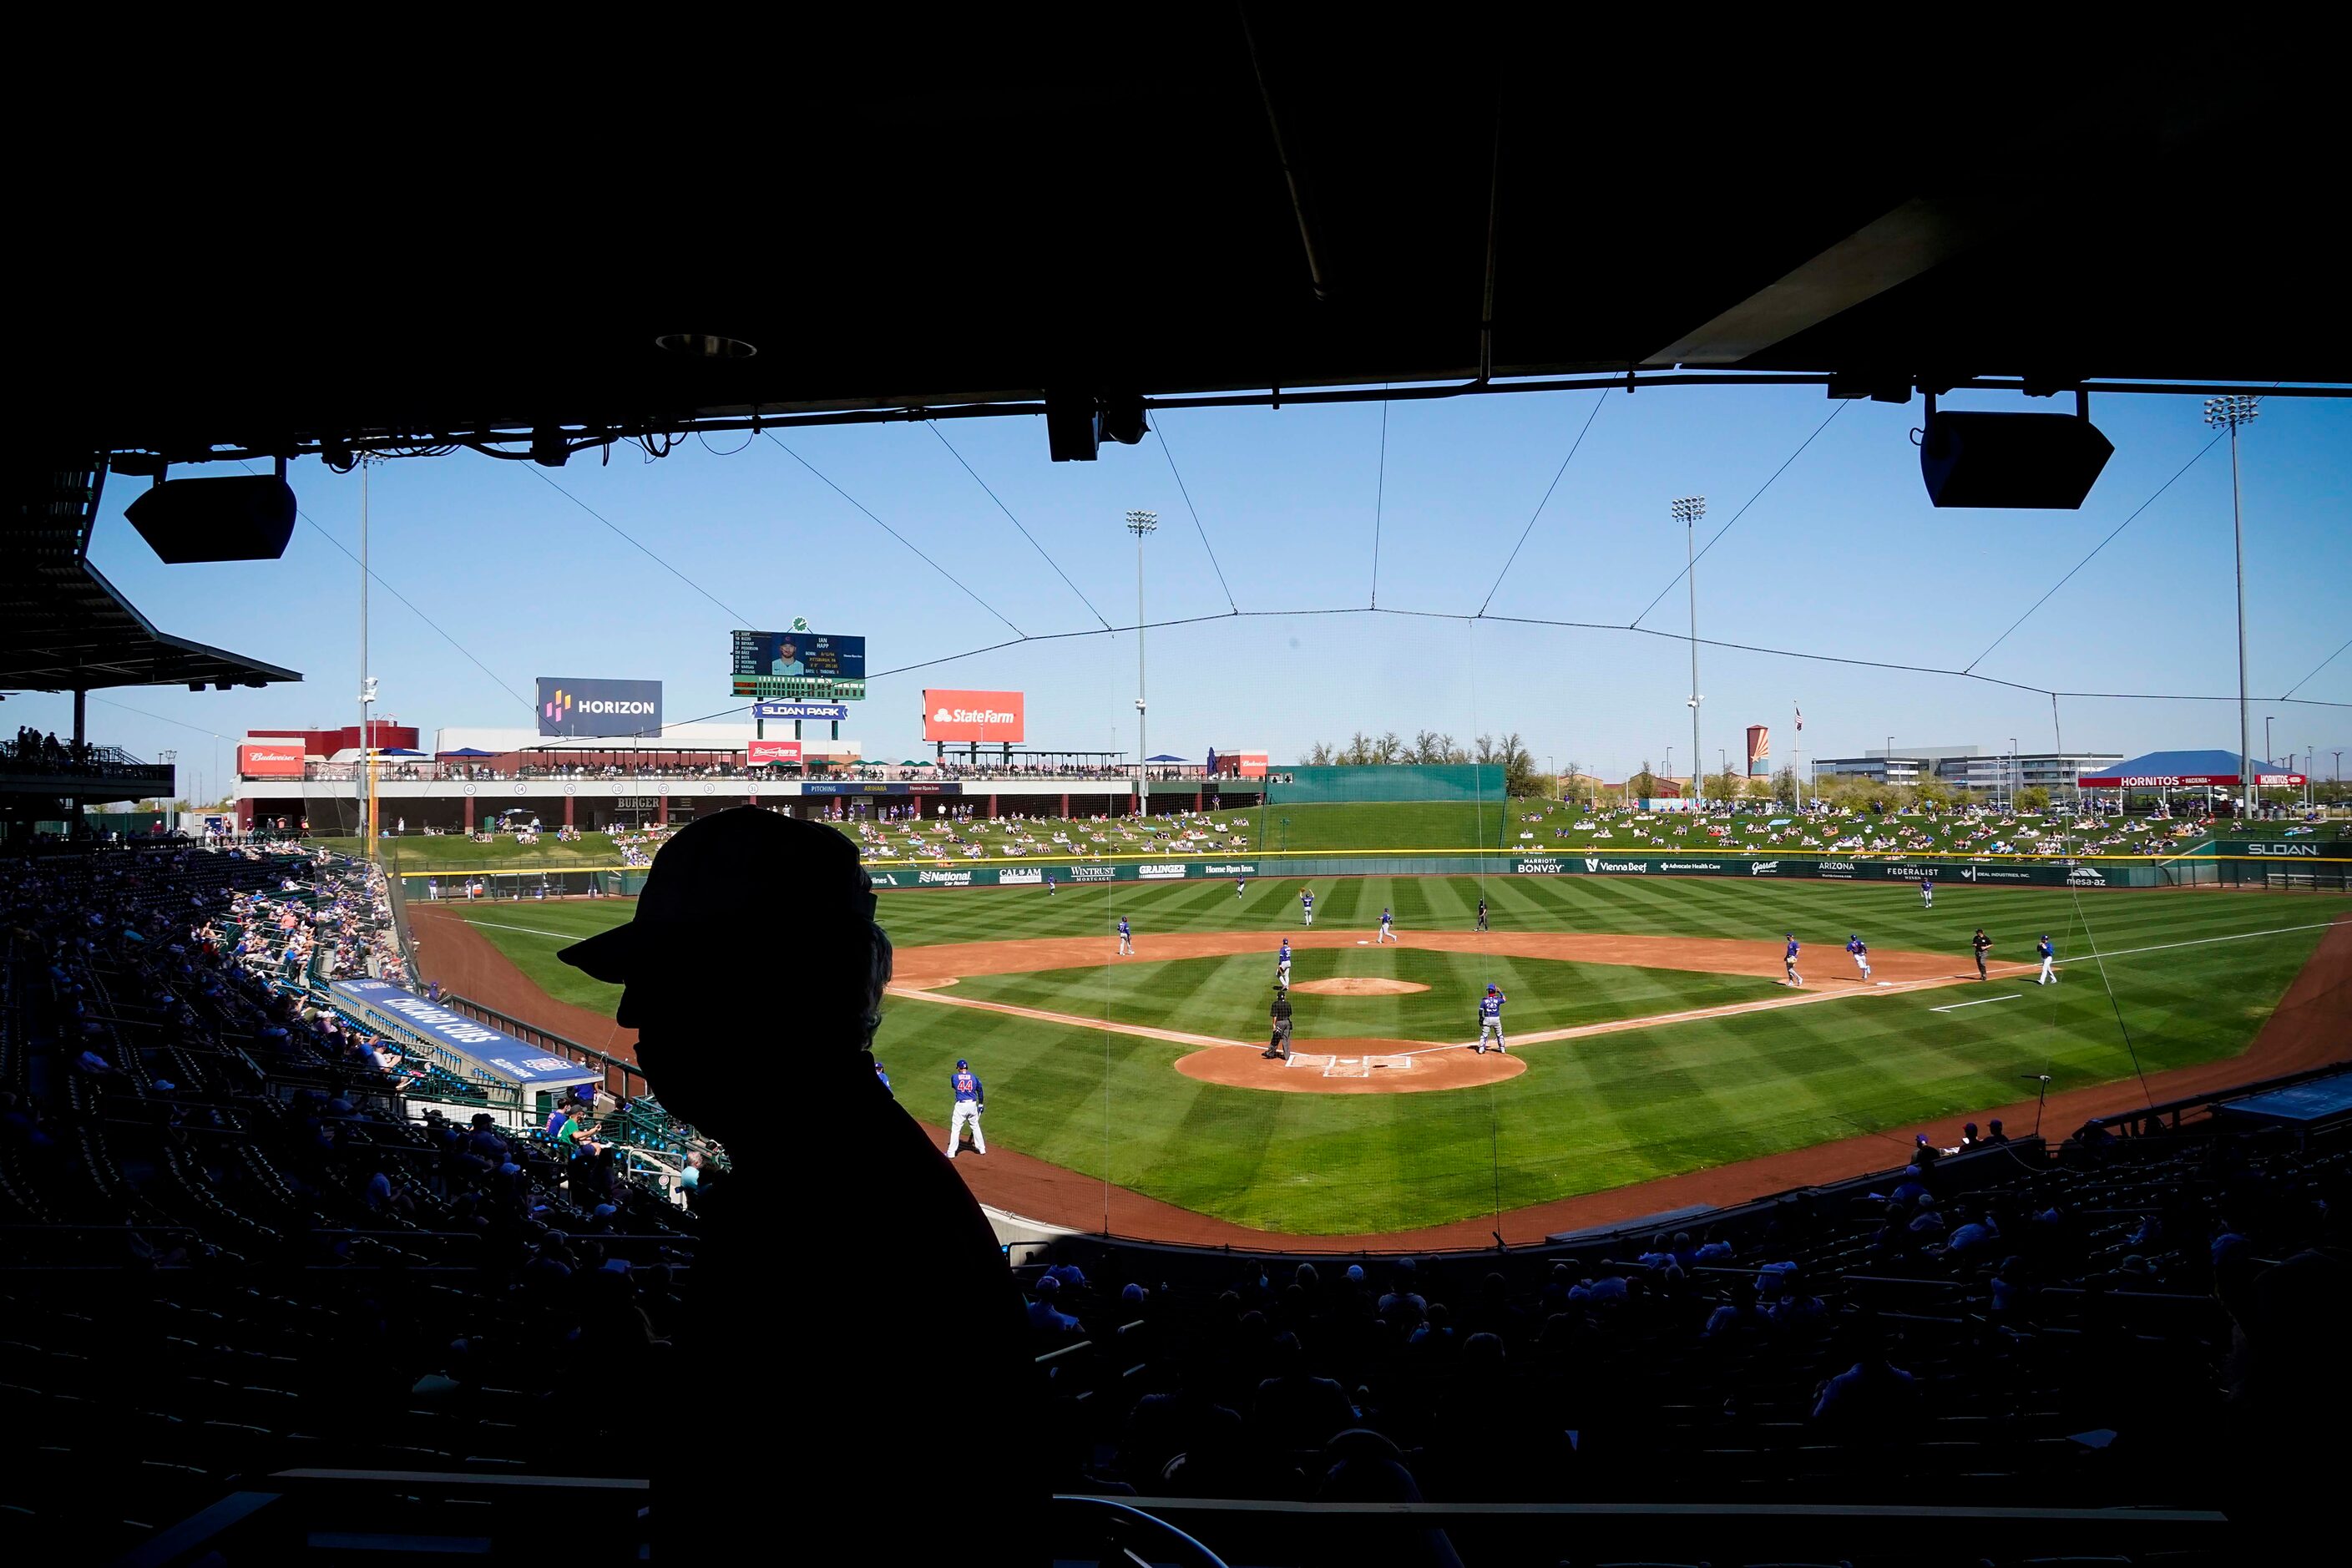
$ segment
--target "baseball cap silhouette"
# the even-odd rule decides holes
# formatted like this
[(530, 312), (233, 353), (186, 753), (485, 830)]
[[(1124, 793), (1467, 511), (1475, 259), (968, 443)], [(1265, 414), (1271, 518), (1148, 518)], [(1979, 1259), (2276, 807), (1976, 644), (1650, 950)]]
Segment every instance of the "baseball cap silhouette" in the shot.
[(735, 939), (772, 928), (780, 907), (794, 910), (793, 939), (804, 958), (824, 958), (872, 928), (876, 898), (850, 840), (828, 827), (754, 806), (740, 806), (698, 818), (679, 830), (655, 856), (630, 921), (560, 951), (560, 960), (600, 980), (625, 985), (644, 973), (648, 964), (701, 939)]

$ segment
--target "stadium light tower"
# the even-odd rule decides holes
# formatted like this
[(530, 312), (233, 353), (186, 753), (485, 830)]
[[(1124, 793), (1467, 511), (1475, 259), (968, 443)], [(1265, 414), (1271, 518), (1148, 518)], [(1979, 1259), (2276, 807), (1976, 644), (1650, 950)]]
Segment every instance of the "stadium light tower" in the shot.
[(1146, 731), (1145, 637), (1143, 540), (1157, 530), (1157, 511), (1133, 509), (1126, 513), (1125, 527), (1136, 536), (1138, 548), (1138, 617), (1137, 621), (1139, 683), (1136, 703), (1139, 728), (1138, 756), (1138, 792), (1139, 814), (1149, 819), (1149, 753)]
[(1671, 505), (1674, 517), (1686, 524), (1686, 576), (1690, 617), (1691, 695), (1688, 700), (1693, 723), (1692, 756), (1694, 772), (1692, 799), (1694, 809), (1704, 804), (1703, 772), (1703, 751), (1700, 744), (1699, 709), (1703, 699), (1699, 693), (1696, 644), (1695, 570), (1695, 523), (1706, 511), (1706, 499), (1701, 495), (1675, 499)]
[(2250, 718), (2247, 700), (2245, 600), (2238, 433), (2241, 426), (2257, 417), (2260, 399), (2251, 395), (2233, 395), (2206, 399), (2204, 418), (2209, 426), (2226, 427), (2230, 438), (2231, 456), (2233, 536), (2235, 542), (2241, 730), (2242, 805), (2250, 813), (2256, 800), (2250, 759)]

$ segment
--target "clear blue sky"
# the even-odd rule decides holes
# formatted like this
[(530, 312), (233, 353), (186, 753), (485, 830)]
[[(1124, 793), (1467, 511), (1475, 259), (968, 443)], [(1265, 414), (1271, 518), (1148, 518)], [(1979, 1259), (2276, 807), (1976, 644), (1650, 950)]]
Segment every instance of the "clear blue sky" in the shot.
[[(692, 440), (658, 463), (627, 446), (551, 476), (738, 613), (732, 616), (621, 541), (523, 466), (468, 455), (384, 464), (373, 475), (373, 564), (502, 680), (513, 697), (385, 593), (373, 595), (373, 661), (387, 713), (431, 728), (527, 722), (535, 676), (659, 678), (672, 722), (728, 710), (729, 631), (742, 624), (866, 634), (876, 670), (948, 658), (1015, 635), (766, 440), (722, 456)], [(2195, 398), (2107, 396), (2093, 411), (2118, 450), (2081, 512), (1936, 511), (1926, 500), (1910, 437), (1922, 405), (1848, 405), (1698, 568), (1701, 634), (1777, 647), (1957, 668), (1968, 665), (2028, 605), (2210, 439)], [(1198, 758), (1207, 747), (1268, 751), (1278, 762), (1352, 731), (1518, 731), (1537, 755), (1619, 778), (1646, 760), (1688, 771), (1687, 648), (1631, 634), (1370, 615), (1281, 615), (1162, 629), (1150, 636), (1150, 750)], [(221, 694), (129, 688), (93, 699), (90, 732), (143, 757), (177, 749), (184, 791), (216, 793), (231, 740), (250, 728), (346, 723), (355, 719), (357, 568), (322, 533), (357, 550), (360, 481), (305, 460), (293, 472), (307, 523), (278, 563), (163, 567), (120, 516), (138, 481), (111, 483), (92, 559), (163, 629), (303, 671), (303, 685)], [(1657, 389), (1610, 395), (1493, 599), (1489, 614), (1625, 623), (1681, 569), (1685, 544), (1669, 500), (1705, 494), (1704, 544), (1835, 406), (1811, 389)], [(1234, 598), (1244, 612), (1361, 607), (1370, 597), (1381, 405), (1171, 414), (1163, 426)], [(2193, 467), (1979, 669), (2065, 689), (2232, 694), (2236, 686), (2227, 442)], [(1396, 404), (1389, 408), (1378, 601), (1384, 609), (1475, 613), (1596, 400), (1583, 393)], [(2273, 397), (2243, 437), (2252, 690), (2283, 693), (2352, 633), (2352, 404)], [(1147, 545), (1149, 616), (1221, 616), (1228, 603), (1156, 439), (1086, 464), (1050, 464), (1038, 420), (952, 422), (945, 434), (1115, 626), (1135, 619), (1135, 549), (1122, 513), (1155, 508), (1161, 530)], [(1979, 682), (1701, 648), (1706, 761), (1762, 721), (1786, 761), (1792, 702), (1805, 709), (1807, 752), (1822, 757), (1905, 742), (2053, 745), (2048, 700)], [(794, 431), (793, 447), (1028, 635), (1097, 624), (928, 428), (914, 425)], [(1106, 749), (1134, 744), (1135, 641), (1129, 633), (1013, 647), (876, 681), (853, 732), (874, 756), (918, 755), (923, 685), (1025, 689), (1032, 743)], [(2059, 712), (2068, 749), (2236, 748), (2233, 705), (2072, 700)], [(2352, 748), (2352, 710), (2256, 702), (2286, 750)], [(25, 692), (0, 710), (10, 722), (66, 730), (67, 699)], [(2352, 704), (2352, 653), (2297, 695)], [(1689, 624), (1679, 585), (1643, 624), (1680, 635)], [(1983, 395), (1955, 405), (2055, 408)]]

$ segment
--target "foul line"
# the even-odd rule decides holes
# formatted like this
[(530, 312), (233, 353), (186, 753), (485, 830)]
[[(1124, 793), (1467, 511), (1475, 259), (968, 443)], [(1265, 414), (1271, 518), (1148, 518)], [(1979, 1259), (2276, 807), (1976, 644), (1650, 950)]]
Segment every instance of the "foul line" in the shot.
[(2352, 924), (2352, 921), (2327, 921), (2257, 931), (2153, 945), (2105, 952), (2095, 952), (2082, 955), (2076, 961), (2107, 959), (2160, 951), (2164, 951), (2315, 930), (2326, 930), (2338, 925)]
[(559, 932), (498, 922), (467, 919), (462, 921), (470, 926), (500, 929), (564, 940), (578, 941), (586, 939), (578, 933), (567, 932)]
[(2022, 998), (2020, 993), (1951, 1005), (1927, 1009), (1933, 1013), (1948, 1013), (1955, 1010), (1998, 1002)]
[(1083, 1017), (935, 991), (894, 984), (887, 988), (887, 994), (933, 1002), (940, 1005), (984, 1010), (1080, 1028), (1106, 1030), (1158, 1041), (1209, 1047), (1255, 1048), (1245, 1042), (1112, 1020)]

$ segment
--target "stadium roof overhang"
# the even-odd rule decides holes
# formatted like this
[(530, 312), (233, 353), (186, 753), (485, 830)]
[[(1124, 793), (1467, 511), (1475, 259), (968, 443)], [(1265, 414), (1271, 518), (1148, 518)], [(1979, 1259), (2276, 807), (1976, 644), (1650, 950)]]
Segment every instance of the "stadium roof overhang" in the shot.
[(159, 631), (85, 559), (100, 478), (86, 470), (42, 471), (21, 491), (14, 516), (0, 516), (0, 687), (44, 690), (81, 690), (139, 685), (259, 686), (302, 679), (299, 673)]
[[(58, 447), (203, 457), (496, 444), (517, 458), (678, 429), (1041, 412), (1054, 395), (1201, 403), (1468, 395), (1555, 382), (1790, 377), (1857, 397), (1990, 383), (2035, 394), (2155, 377), (2293, 390), (2352, 370), (2335, 247), (2315, 242), (2309, 195), (2332, 186), (2341, 140), (2326, 52), (2258, 41), (2222, 50), (2187, 32), (2148, 47), (2089, 29), (2081, 42), (1885, 38), (1875, 60), (1804, 42), (1783, 52), (1664, 18), (1652, 38), (1583, 15), (1462, 9), (1401, 30), (1345, 26), (1316, 7), (1130, 11), (1055, 8), (871, 20), (862, 37), (795, 37), (787, 85), (745, 59), (724, 82), (646, 72), (586, 130), (460, 74), (462, 53), (370, 37), (370, 58), (436, 101), (434, 121), (390, 132), (355, 119), (348, 85), (223, 55), (148, 74), (126, 61), (96, 88), (173, 127), (172, 168), (268, 174), (267, 198), (226, 181), (139, 178), (136, 203), (87, 199), (126, 184), (105, 139), (58, 142), (20, 185), (25, 212), (75, 214), (71, 239), (26, 248), (23, 292), (44, 306), (20, 326), (12, 364)], [(615, 203), (583, 208), (572, 185), (590, 174)], [(357, 168), (387, 171), (355, 200)]]

